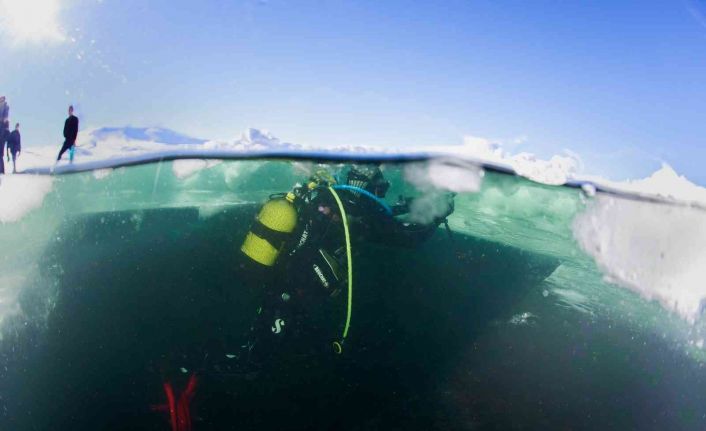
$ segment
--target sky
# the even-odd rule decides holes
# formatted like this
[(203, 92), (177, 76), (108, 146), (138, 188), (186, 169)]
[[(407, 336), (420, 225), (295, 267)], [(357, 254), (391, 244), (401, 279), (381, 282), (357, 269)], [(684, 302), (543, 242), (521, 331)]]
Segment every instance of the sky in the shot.
[(530, 152), (546, 159), (554, 154), (574, 154), (582, 160), (583, 172), (618, 180), (645, 177), (665, 163), (693, 181), (706, 186), (706, 29), (706, 0), (584, 1), (357, 1), (207, 0), (201, 1), (151, 0), (0, 0), (0, 94), (8, 97), (12, 122), (22, 122), (23, 146), (59, 144), (67, 106), (74, 103), (83, 127), (124, 126), (164, 127), (205, 139), (234, 139), (248, 126), (266, 130), (287, 142), (316, 146), (363, 145), (405, 147), (462, 144), (465, 137), (480, 137), (500, 142), (509, 153)]

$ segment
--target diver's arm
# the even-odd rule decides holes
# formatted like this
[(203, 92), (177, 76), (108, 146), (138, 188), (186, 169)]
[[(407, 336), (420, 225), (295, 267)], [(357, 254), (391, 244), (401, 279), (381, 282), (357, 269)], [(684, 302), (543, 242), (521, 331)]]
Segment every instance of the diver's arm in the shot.
[(411, 198), (402, 199), (396, 204), (392, 206), (394, 217), (386, 217), (382, 214), (373, 221), (369, 227), (371, 231), (370, 240), (376, 242), (397, 246), (410, 247), (415, 247), (427, 240), (455, 209), (453, 195), (447, 195), (447, 208), (442, 212), (433, 218), (430, 222), (422, 223), (409, 220), (409, 217), (405, 217), (410, 211)]
[(385, 223), (385, 228), (380, 230), (377, 235), (372, 236), (373, 241), (389, 245), (403, 247), (416, 247), (433, 235), (441, 221), (435, 222), (428, 224), (424, 224), (405, 222), (396, 219), (392, 219), (387, 223)]
[(402, 195), (400, 195), (397, 202), (390, 206), (393, 216), (397, 216), (406, 214), (410, 212), (410, 205), (413, 201), (413, 197), (405, 197)]

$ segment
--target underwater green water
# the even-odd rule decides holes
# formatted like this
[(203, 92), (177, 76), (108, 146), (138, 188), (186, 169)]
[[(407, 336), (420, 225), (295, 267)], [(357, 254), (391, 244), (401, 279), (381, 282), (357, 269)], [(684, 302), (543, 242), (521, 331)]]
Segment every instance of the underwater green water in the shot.
[[(611, 279), (581, 245), (582, 222), (597, 204), (640, 206), (641, 212), (681, 211), (661, 204), (631, 201), (572, 188), (541, 185), (521, 178), (471, 167), (412, 162), (383, 165), (384, 175), (392, 183), (386, 199), (391, 205), (400, 196), (415, 196), (420, 203), (411, 216), (422, 220), (437, 212), (438, 195), (455, 190), (455, 211), (448, 218), (449, 231), (441, 224), (431, 238), (412, 248), (353, 240), (354, 281), (350, 332), (342, 355), (327, 351), (304, 355), (295, 346), (278, 349), (265, 367), (247, 375), (215, 372), (205, 365), (225, 341), (244, 344), (260, 297), (248, 278), (239, 249), (256, 213), (271, 193), (286, 192), (321, 167), (309, 161), (257, 161), (177, 161), (36, 179), (52, 183), (40, 203), (20, 218), (0, 225), (0, 332), (0, 429), (170, 429), (168, 414), (150, 408), (164, 402), (163, 383), (167, 377), (181, 388), (192, 371), (200, 378), (191, 406), (193, 429), (703, 429), (706, 424), (706, 377), (700, 345), (701, 327)], [(329, 314), (313, 306), (306, 317), (339, 332), (346, 317), (342, 301)], [(323, 165), (334, 174), (345, 171), (346, 165)]]

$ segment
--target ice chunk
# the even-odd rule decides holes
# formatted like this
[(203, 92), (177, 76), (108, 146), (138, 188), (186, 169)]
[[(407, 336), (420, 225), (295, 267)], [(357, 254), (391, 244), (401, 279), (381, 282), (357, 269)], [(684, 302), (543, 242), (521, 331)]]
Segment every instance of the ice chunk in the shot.
[(18, 221), (27, 213), (41, 206), (45, 197), (52, 189), (53, 178), (44, 176), (6, 175), (0, 179), (0, 222), (5, 223)]

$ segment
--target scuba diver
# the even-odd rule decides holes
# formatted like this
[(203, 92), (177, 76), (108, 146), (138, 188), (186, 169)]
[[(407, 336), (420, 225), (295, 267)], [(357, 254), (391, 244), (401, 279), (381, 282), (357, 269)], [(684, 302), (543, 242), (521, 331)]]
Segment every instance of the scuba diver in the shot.
[(411, 198), (403, 199), (390, 207), (384, 200), (390, 186), (378, 165), (353, 165), (346, 175), (345, 183), (341, 184), (326, 170), (317, 171), (304, 185), (296, 185), (291, 192), (272, 195), (259, 212), (244, 240), (241, 249), (249, 268), (249, 274), (261, 296), (261, 306), (245, 347), (248, 358), (261, 366), (273, 358), (276, 351), (305, 355), (316, 355), (326, 351), (341, 355), (350, 326), (353, 296), (354, 256), (352, 252), (360, 243), (371, 242), (395, 246), (414, 247), (429, 238), (454, 210), (453, 194), (445, 197), (443, 211), (429, 223), (417, 223), (401, 218), (410, 212)]
[[(152, 406), (153, 411), (166, 412), (173, 431), (191, 430), (191, 415), (190, 402), (202, 377), (210, 382), (202, 390), (216, 392), (219, 384), (227, 394), (231, 390), (227, 382), (232, 378), (250, 381), (260, 377), (277, 380), (288, 367), (304, 366), (316, 371), (332, 358), (343, 353), (352, 318), (355, 259), (361, 254), (352, 252), (366, 242), (405, 247), (417, 246), (430, 237), (454, 210), (453, 195), (446, 196), (438, 215), (429, 223), (416, 223), (405, 215), (411, 215), (412, 198), (402, 199), (391, 207), (384, 200), (390, 186), (378, 165), (353, 165), (345, 174), (345, 182), (341, 183), (326, 170), (318, 170), (303, 184), (296, 184), (291, 191), (272, 195), (262, 207), (242, 241), (239, 252), (241, 274), (236, 277), (252, 288), (256, 304), (249, 329), (245, 331), (218, 331), (219, 335), (208, 341), (209, 345), (190, 357), (191, 366), (186, 366), (186, 355), (174, 354), (163, 359), (163, 363), (156, 365), (163, 377), (164, 403)], [(215, 311), (214, 318), (225, 328), (238, 326), (230, 323), (237, 315), (229, 311), (222, 315)], [(243, 291), (239, 291), (237, 301), (242, 300)]]

